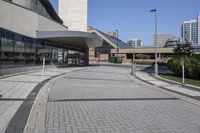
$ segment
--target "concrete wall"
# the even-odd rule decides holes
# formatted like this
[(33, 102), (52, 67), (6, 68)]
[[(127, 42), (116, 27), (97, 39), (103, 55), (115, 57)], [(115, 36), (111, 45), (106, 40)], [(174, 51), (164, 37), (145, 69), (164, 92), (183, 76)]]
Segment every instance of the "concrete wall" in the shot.
[(38, 16), (37, 14), (30, 11), (26, 10), (25, 9), (9, 3), (1, 0), (0, 3), (0, 27), (16, 32), (21, 34), (33, 37), (36, 37), (36, 32), (38, 25)]
[(45, 17), (39, 15), (38, 18), (38, 31), (67, 31), (68, 29), (69, 28), (65, 27), (62, 25), (52, 20), (48, 19)]
[(100, 54), (100, 61), (108, 61), (109, 59), (109, 55), (107, 54)]
[(88, 0), (59, 0), (59, 10), (58, 8), (59, 15), (64, 22), (64, 26), (65, 25), (69, 27), (69, 30), (78, 31), (87, 31), (87, 16)]
[(0, 27), (7, 29), (11, 31), (16, 32), (23, 35), (29, 36), (35, 38), (36, 36), (36, 31), (48, 31), (67, 30), (67, 28), (60, 24), (54, 21), (40, 15), (36, 13), (21, 7), (15, 5), (4, 1), (0, 0)]
[(30, 0), (13, 0), (11, 1), (22, 6), (30, 8), (28, 7), (31, 7), (31, 3)]

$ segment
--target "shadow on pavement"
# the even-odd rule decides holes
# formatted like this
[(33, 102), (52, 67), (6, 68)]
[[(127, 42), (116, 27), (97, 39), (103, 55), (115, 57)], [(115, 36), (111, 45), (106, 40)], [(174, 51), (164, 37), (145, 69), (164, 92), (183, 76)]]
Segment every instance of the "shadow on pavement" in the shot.
[(102, 98), (98, 99), (64, 99), (52, 101), (49, 102), (74, 102), (89, 101), (147, 101), (151, 100), (149, 101), (154, 100), (180, 100), (177, 98)]
[(88, 78), (74, 77), (63, 77), (66, 79), (80, 80), (95, 80), (100, 81), (98, 80), (103, 81), (110, 81), (114, 82), (112, 81), (120, 82), (121, 81), (122, 82), (127, 81), (125, 82), (129, 81), (133, 81), (131, 80), (121, 80), (111, 79), (107, 79), (93, 78)]

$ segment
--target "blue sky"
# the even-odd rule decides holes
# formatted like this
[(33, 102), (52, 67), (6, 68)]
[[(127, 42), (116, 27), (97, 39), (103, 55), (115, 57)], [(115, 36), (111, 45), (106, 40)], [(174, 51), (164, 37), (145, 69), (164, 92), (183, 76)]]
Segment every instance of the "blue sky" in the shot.
[(95, 27), (104, 32), (113, 31), (118, 28), (120, 37), (123, 41), (127, 41), (133, 38), (141, 38), (146, 45), (150, 45), (154, 41), (152, 37), (154, 33), (154, 14), (149, 11), (150, 9), (157, 8), (158, 12), (158, 33), (171, 33), (178, 37), (180, 36), (180, 25), (181, 21), (191, 19), (196, 17), (200, 11), (200, 0), (89, 0), (88, 19), (88, 24)]
[(52, 4), (54, 8), (56, 11), (57, 13), (58, 11), (58, 0), (49, 0)]

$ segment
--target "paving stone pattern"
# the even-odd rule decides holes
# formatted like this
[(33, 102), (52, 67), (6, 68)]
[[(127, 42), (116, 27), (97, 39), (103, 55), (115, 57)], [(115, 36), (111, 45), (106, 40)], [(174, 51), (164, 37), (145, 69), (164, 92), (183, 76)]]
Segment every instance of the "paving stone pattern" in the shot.
[(48, 105), (47, 104), (46, 127), (46, 132), (49, 133), (200, 133), (200, 107), (175, 98), (166, 94), (159, 92), (157, 89), (153, 90), (154, 86), (150, 87), (136, 82), (129, 77), (130, 70), (128, 68), (102, 67), (95, 67), (65, 75), (64, 77), (56, 81), (50, 91)]
[[(42, 75), (41, 77), (42, 72), (40, 71), (35, 71), (35, 72), (20, 74), (22, 75), (17, 75), (4, 78), (0, 78), (0, 95), (2, 95), (2, 97), (0, 97), (0, 133), (3, 133), (7, 127), (10, 121), (17, 111), (22, 104), (30, 93), (35, 87), (38, 84), (42, 81)], [(45, 80), (52, 77), (63, 73), (66, 72), (78, 69), (79, 68), (59, 68), (61, 69), (55, 68), (51, 68), (47, 70), (45, 70), (43, 80)]]

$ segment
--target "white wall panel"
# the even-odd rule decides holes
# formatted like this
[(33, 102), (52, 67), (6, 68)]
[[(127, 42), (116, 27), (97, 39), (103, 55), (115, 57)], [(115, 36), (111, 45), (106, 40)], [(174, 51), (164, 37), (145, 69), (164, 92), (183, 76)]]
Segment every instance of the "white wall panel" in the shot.
[(15, 5), (4, 1), (0, 0), (0, 27), (18, 33), (35, 38), (36, 36), (36, 31), (66, 31), (67, 29), (66, 27), (54, 21), (40, 15), (39, 15), (36, 13), (21, 7)]
[(0, 0), (0, 27), (25, 35), (32, 37), (36, 37), (36, 32), (38, 25), (38, 16), (37, 14), (20, 7), (17, 6), (4, 1)]
[(59, 0), (59, 10), (58, 8), (59, 15), (62, 19), (64, 21), (64, 25), (68, 26), (69, 28), (69, 30), (78, 31), (87, 31), (87, 27), (88, 7), (88, 0)]
[(46, 18), (47, 17), (40, 16), (39, 14), (38, 19), (38, 31), (67, 31), (68, 29), (64, 26), (58, 23)]

